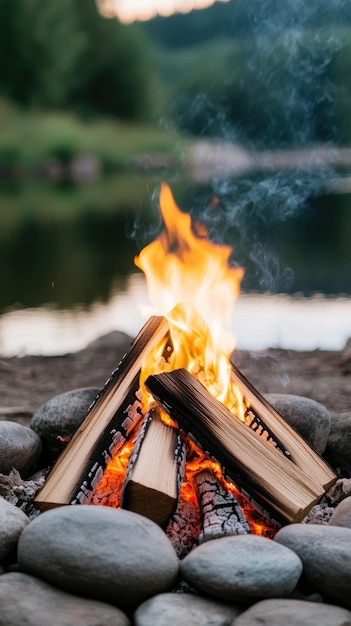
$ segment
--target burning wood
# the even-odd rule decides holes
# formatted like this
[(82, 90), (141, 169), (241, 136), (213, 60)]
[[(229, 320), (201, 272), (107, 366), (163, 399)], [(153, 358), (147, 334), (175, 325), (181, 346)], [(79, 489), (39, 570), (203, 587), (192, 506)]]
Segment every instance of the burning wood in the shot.
[(163, 423), (156, 407), (149, 410), (143, 422), (130, 459), (124, 482), (121, 504), (123, 508), (139, 513), (153, 520), (162, 527), (167, 525), (171, 516), (175, 511), (184, 474), (186, 455), (186, 444), (181, 432)]
[[(200, 537), (201, 541), (220, 532), (273, 532), (278, 528), (271, 516), (284, 523), (301, 519), (336, 478), (325, 464), (285, 422), (230, 362), (229, 356), (234, 346), (233, 338), (225, 330), (230, 323), (233, 305), (239, 292), (243, 269), (230, 264), (231, 247), (210, 243), (204, 226), (192, 222), (190, 215), (180, 212), (167, 185), (161, 187), (160, 202), (164, 227), (157, 239), (142, 251), (135, 263), (146, 273), (150, 296), (159, 311), (166, 309), (166, 316), (150, 318), (90, 409), (85, 420), (59, 459), (36, 500), (41, 509), (62, 504), (88, 503), (131, 508), (158, 521), (177, 545), (177, 553), (183, 556)], [(156, 399), (159, 405), (160, 419), (148, 410)], [(186, 445), (179, 435), (178, 427), (187, 432)], [(183, 481), (181, 485), (186, 447), (188, 448)], [(245, 489), (245, 497), (239, 494), (238, 488)], [(203, 521), (200, 531), (200, 504)], [(172, 422), (166, 412), (178, 423)]]
[(199, 503), (202, 519), (201, 531), (199, 535), (199, 544), (220, 537), (227, 535), (245, 534), (250, 532), (250, 528), (238, 502), (231, 492), (225, 489), (210, 469), (204, 469), (195, 476), (195, 482), (199, 499)]
[(132, 436), (133, 432), (143, 419), (142, 405), (136, 394), (139, 388), (140, 369), (144, 359), (166, 334), (168, 329), (168, 322), (163, 317), (151, 317), (133, 343), (129, 351), (113, 373), (89, 410), (85, 420), (63, 452), (36, 500), (41, 510), (55, 506), (72, 503), (88, 503), (94, 490), (102, 479), (108, 461), (115, 458)]
[[(210, 396), (203, 386), (186, 370), (176, 370), (171, 372), (149, 377), (146, 382), (147, 388), (171, 416), (209, 455), (221, 464), (230, 480), (254, 499), (264, 515), (276, 514), (279, 522), (292, 522), (301, 521), (312, 507), (326, 492), (321, 483), (325, 481), (326, 474), (329, 474), (329, 487), (337, 477), (327, 467), (308, 446), (304, 450), (307, 457), (305, 462), (319, 474), (306, 475), (303, 470), (278, 450), (264, 441), (242, 421), (233, 417), (229, 410), (214, 398)], [(298, 443), (301, 438), (294, 432)]]

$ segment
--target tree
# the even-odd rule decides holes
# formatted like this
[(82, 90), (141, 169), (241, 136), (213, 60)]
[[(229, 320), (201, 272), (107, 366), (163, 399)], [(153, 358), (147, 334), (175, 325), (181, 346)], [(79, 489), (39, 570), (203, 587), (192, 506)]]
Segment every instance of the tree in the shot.
[(23, 104), (36, 104), (42, 106), (63, 106), (71, 89), (78, 69), (80, 57), (86, 43), (84, 34), (78, 23), (78, 14), (75, 7), (70, 0), (14, 0), (9, 3), (5, 0), (0, 0), (0, 57), (1, 61), (0, 88), (6, 95)]
[(154, 74), (152, 64), (151, 46), (142, 31), (135, 25), (123, 25), (115, 18), (108, 19), (98, 14), (94, 0), (75, 0), (75, 4), (80, 8), (80, 22), (87, 39), (87, 45), (82, 56), (79, 73), (73, 95), (74, 104), (86, 112), (97, 112), (129, 119), (141, 119), (149, 116), (152, 106), (152, 98)]

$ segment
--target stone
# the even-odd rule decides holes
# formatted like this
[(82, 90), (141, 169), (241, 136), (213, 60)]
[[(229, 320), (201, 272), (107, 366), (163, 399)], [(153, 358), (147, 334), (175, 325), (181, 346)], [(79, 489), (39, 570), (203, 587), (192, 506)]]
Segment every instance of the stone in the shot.
[(98, 601), (82, 598), (60, 590), (38, 579), (23, 573), (14, 572), (0, 576), (0, 626), (49, 626), (100, 626), (130, 626), (130, 622), (126, 615), (116, 607)]
[(325, 457), (334, 468), (339, 468), (350, 477), (351, 475), (351, 412), (338, 414), (334, 413), (331, 414), (331, 427), (326, 449), (325, 452)]
[(242, 609), (233, 605), (188, 593), (162, 593), (142, 603), (133, 615), (133, 622), (135, 626), (165, 626), (165, 624), (186, 624), (186, 626), (223, 626), (230, 626), (234, 618), (241, 613)]
[(66, 445), (66, 441), (62, 441), (58, 438), (70, 439), (83, 421), (90, 406), (98, 394), (101, 389), (95, 388), (82, 388), (56, 395), (35, 411), (31, 421), (30, 426), (41, 438), (45, 447), (50, 453), (53, 459), (56, 459)]
[(103, 351), (107, 349), (113, 349), (118, 356), (116, 360), (124, 355), (130, 348), (133, 338), (129, 335), (121, 331), (112, 331), (101, 336), (89, 343), (83, 352), (92, 352)]
[(280, 599), (266, 599), (255, 604), (235, 619), (232, 626), (317, 626), (351, 626), (351, 614), (348, 610), (332, 605), (300, 600)]
[(334, 510), (334, 512), (329, 520), (329, 524), (335, 526), (343, 527), (351, 529), (351, 495), (340, 502)]
[(331, 423), (331, 418), (329, 413), (324, 405), (316, 401), (302, 396), (287, 394), (270, 393), (264, 396), (267, 400), (292, 428), (296, 430), (318, 454), (323, 454), (327, 444)]
[(23, 511), (7, 501), (2, 497), (0, 497), (0, 564), (3, 563), (5, 558), (16, 548), (20, 535), (25, 527), (30, 521)]
[(44, 580), (72, 593), (111, 603), (123, 609), (135, 608), (149, 597), (172, 589), (177, 581), (178, 573), (178, 560), (171, 543), (159, 526), (141, 515), (129, 511), (100, 506), (79, 505), (65, 506), (45, 512), (30, 522), (21, 535), (18, 547), (18, 563), (23, 571)]
[(191, 586), (203, 593), (233, 602), (273, 597), (288, 594), (293, 591), (300, 577), (302, 570), (302, 562), (292, 550), (275, 550), (277, 544), (265, 537), (252, 535), (238, 535), (220, 538), (203, 544), (191, 552), (180, 564), (181, 577)]
[(325, 600), (337, 603), (351, 609), (351, 529), (329, 525), (293, 524), (279, 530), (274, 539), (274, 543), (278, 543), (293, 550), (300, 558), (303, 564), (303, 577), (307, 584), (312, 585), (313, 589), (321, 594)]
[(37, 433), (33, 432), (30, 428), (14, 422), (4, 420), (0, 422), (0, 473), (7, 474), (14, 468), (23, 476), (26, 476), (34, 466), (40, 455), (42, 447), (41, 439)]
[(165, 626), (165, 624), (183, 624), (187, 626), (230, 626), (233, 620), (243, 609), (231, 605), (188, 593), (164, 593), (153, 597), (140, 605), (134, 614), (133, 619), (134, 626)]

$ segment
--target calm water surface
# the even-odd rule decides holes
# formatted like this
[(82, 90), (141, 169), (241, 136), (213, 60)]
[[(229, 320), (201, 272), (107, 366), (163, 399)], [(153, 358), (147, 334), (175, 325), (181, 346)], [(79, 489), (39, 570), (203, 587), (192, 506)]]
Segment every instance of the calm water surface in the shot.
[[(144, 308), (148, 303), (144, 277), (135, 271), (133, 257), (154, 237), (158, 219), (146, 207), (152, 205), (150, 186), (144, 184), (142, 196), (119, 199), (118, 180), (108, 185), (109, 196), (101, 196), (100, 189), (80, 193), (75, 189), (45, 189), (0, 191), (0, 355), (61, 354), (82, 349), (92, 340), (113, 330), (121, 330), (134, 337), (146, 320)], [(233, 246), (235, 262), (246, 268), (242, 291), (235, 308), (233, 327), (239, 349), (257, 349), (276, 347), (307, 350), (318, 349), (341, 350), (351, 334), (351, 196), (322, 197), (309, 203), (304, 210), (292, 211), (289, 218), (280, 214), (280, 202), (274, 205), (272, 192), (258, 203), (247, 204), (247, 183), (241, 196), (237, 188), (238, 223), (234, 223), (224, 196), (216, 214), (211, 213), (208, 225), (216, 238), (220, 230), (225, 242)], [(197, 217), (210, 196), (210, 191), (185, 185), (181, 190), (175, 187), (177, 203), (186, 210), (194, 206)]]
[[(114, 330), (121, 330), (134, 337), (143, 325), (149, 312), (145, 280), (142, 274), (132, 274), (123, 288), (116, 281), (111, 299), (106, 303), (96, 302), (89, 309), (79, 306), (64, 311), (48, 306), (12, 311), (0, 316), (0, 354), (5, 355), (21, 355), (30, 354), (53, 355), (62, 354), (84, 348), (89, 342), (104, 334)], [(237, 340), (237, 347), (243, 349), (264, 349), (268, 347), (275, 347), (298, 350), (311, 350), (316, 349), (341, 350), (351, 335), (351, 297), (327, 297), (319, 293), (310, 297), (282, 294), (243, 293), (239, 296), (234, 312), (232, 328)]]

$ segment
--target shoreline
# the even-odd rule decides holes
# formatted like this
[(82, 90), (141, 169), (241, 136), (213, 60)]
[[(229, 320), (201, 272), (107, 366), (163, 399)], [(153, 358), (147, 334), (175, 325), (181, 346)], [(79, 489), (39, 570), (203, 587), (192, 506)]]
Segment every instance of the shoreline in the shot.
[[(40, 356), (0, 357), (0, 419), (12, 419), (27, 424), (33, 412), (52, 397), (71, 390), (86, 387), (101, 389), (129, 347), (132, 339), (125, 334), (115, 331), (102, 337), (79, 352), (67, 354), (63, 356)], [(351, 412), (351, 343), (350, 340), (342, 351), (331, 351), (323, 350), (301, 351), (271, 348), (263, 350), (235, 350), (232, 356), (233, 361), (261, 394), (272, 393), (293, 394), (307, 397), (322, 403), (330, 412), (340, 413)]]

